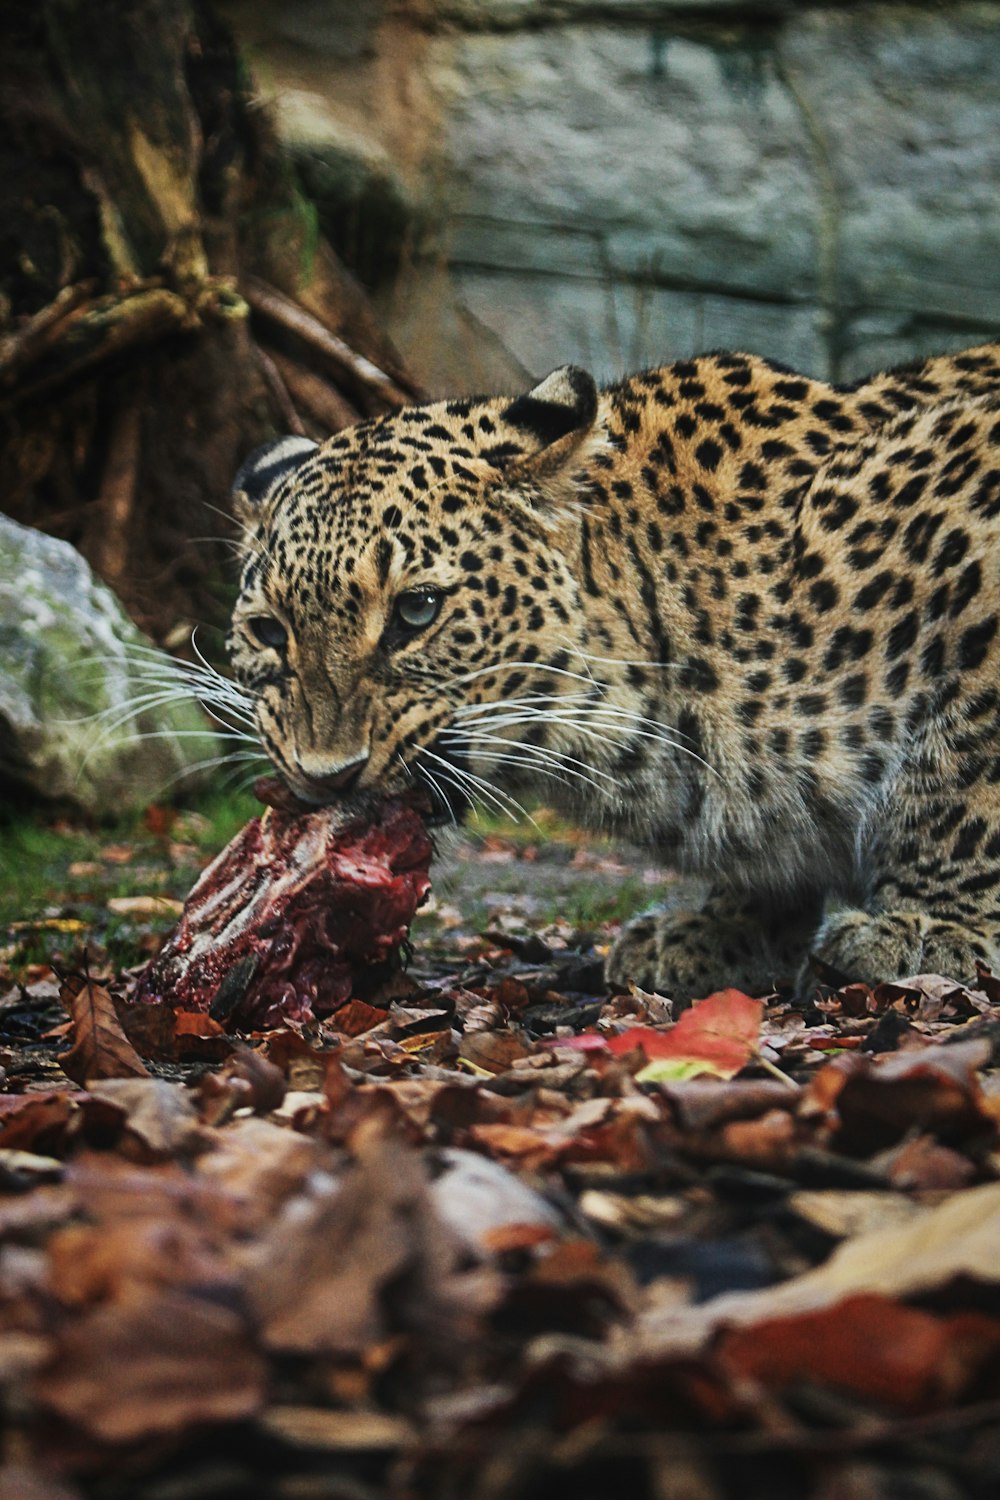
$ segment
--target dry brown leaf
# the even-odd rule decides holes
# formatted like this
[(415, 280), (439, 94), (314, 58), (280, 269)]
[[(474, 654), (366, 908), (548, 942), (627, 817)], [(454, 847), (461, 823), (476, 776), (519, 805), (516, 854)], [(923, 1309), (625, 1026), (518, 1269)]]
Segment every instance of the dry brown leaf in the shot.
[(164, 1002), (152, 1003), (122, 1004), (116, 1007), (116, 1013), (128, 1040), (143, 1058), (172, 1061), (177, 1056), (175, 1011)]
[(107, 989), (88, 977), (74, 975), (68, 977), (60, 988), (60, 997), (73, 1021), (74, 1041), (72, 1048), (58, 1059), (63, 1071), (76, 1082), (84, 1083), (91, 1079), (138, 1077), (148, 1077), (148, 1071), (125, 1034), (118, 1017), (113, 998)]
[(77, 1107), (68, 1091), (33, 1095), (7, 1096), (0, 1100), (0, 1122), (3, 1128), (0, 1132), (0, 1142), (4, 1149), (14, 1149), (43, 1151), (49, 1143), (54, 1143), (62, 1138), (65, 1126)]
[(800, 1091), (795, 1083), (766, 1079), (731, 1080), (697, 1078), (670, 1082), (659, 1086), (675, 1111), (680, 1127), (690, 1130), (702, 1130), (726, 1124), (731, 1121), (758, 1118), (773, 1109), (791, 1111), (795, 1109)]
[(202, 1117), (210, 1124), (219, 1125), (238, 1109), (249, 1108), (264, 1115), (281, 1107), (286, 1091), (285, 1079), (282, 1071), (259, 1052), (245, 1046), (239, 1046), (221, 1069), (203, 1076), (200, 1087)]
[(59, 1335), (55, 1358), (34, 1384), (35, 1399), (97, 1439), (112, 1443), (135, 1442), (155, 1435), (179, 1432), (206, 1423), (250, 1418), (263, 1406), (265, 1392), (265, 1366), (240, 1315), (230, 1308), (172, 1287), (145, 1297), (106, 1304), (67, 1323)]
[(316, 1142), (297, 1132), (256, 1117), (238, 1119), (214, 1134), (215, 1148), (198, 1159), (198, 1177), (220, 1186), (243, 1204), (254, 1221), (263, 1224), (271, 1220), (277, 1208), (302, 1187), (319, 1162), (319, 1150)]
[(49, 1242), (49, 1290), (64, 1307), (88, 1308), (91, 1304), (124, 1301), (149, 1294), (151, 1289), (175, 1286), (196, 1286), (203, 1295), (213, 1286), (220, 1292), (219, 1300), (233, 1296), (233, 1278), (209, 1236), (190, 1218), (180, 1214), (169, 1216), (139, 1213), (96, 1224), (71, 1224), (57, 1232)]
[(111, 1078), (93, 1081), (89, 1091), (93, 1096), (110, 1104), (124, 1113), (126, 1126), (154, 1154), (169, 1157), (190, 1149), (198, 1141), (198, 1115), (190, 1094), (182, 1085), (148, 1077), (144, 1078)]
[(422, 1352), (447, 1350), (451, 1359), (463, 1358), (473, 1326), (454, 1270), (458, 1246), (433, 1210), (420, 1158), (395, 1139), (382, 1139), (375, 1131), (384, 1127), (377, 1123), (361, 1133), (359, 1160), (343, 1183), (321, 1197), (293, 1200), (247, 1255), (247, 1288), (268, 1348), (286, 1352), (355, 1355), (404, 1331), (418, 1336)]
[(884, 1172), (887, 1177), (898, 1189), (909, 1192), (950, 1192), (970, 1186), (977, 1178), (977, 1167), (968, 1156), (940, 1144), (930, 1136), (921, 1135), (908, 1138), (898, 1146), (872, 1159), (872, 1166)]
[(326, 1451), (371, 1452), (403, 1448), (415, 1442), (417, 1434), (411, 1424), (399, 1416), (371, 1411), (341, 1411), (300, 1406), (276, 1405), (271, 1407), (262, 1420), (263, 1428), (284, 1442), (311, 1449)]
[(811, 1081), (800, 1103), (802, 1116), (826, 1114), (836, 1128), (835, 1145), (846, 1153), (869, 1156), (872, 1152), (894, 1145), (915, 1129), (955, 1142), (994, 1131), (996, 1126), (983, 1106), (976, 1070), (990, 1060), (990, 1043), (983, 1038), (949, 1045), (935, 1045), (912, 1051), (891, 1053), (874, 1060), (861, 1054), (839, 1057), (827, 1063)]
[(338, 1008), (328, 1019), (327, 1025), (333, 1030), (350, 1037), (363, 1035), (386, 1021), (386, 1012), (355, 998)]
[(791, 1212), (830, 1235), (842, 1239), (878, 1230), (903, 1226), (926, 1214), (929, 1210), (900, 1193), (857, 1190), (804, 1191), (792, 1193), (786, 1204)]
[(770, 1319), (827, 1307), (850, 1296), (871, 1293), (900, 1300), (947, 1287), (958, 1281), (996, 1285), (1000, 1280), (1000, 1184), (992, 1183), (957, 1192), (943, 1203), (918, 1215), (911, 1223), (863, 1233), (842, 1243), (820, 1267), (762, 1291), (726, 1293), (687, 1313), (679, 1320), (673, 1307), (665, 1308), (662, 1328), (654, 1305), (644, 1321), (643, 1342), (659, 1350), (698, 1347), (718, 1326), (731, 1325), (747, 1326)]
[(115, 914), (137, 918), (179, 917), (183, 910), (183, 903), (175, 899), (157, 895), (118, 897), (111, 898), (106, 902), (108, 910)]
[(527, 1056), (530, 1049), (521, 1034), (508, 1028), (500, 1028), (490, 1031), (482, 1030), (464, 1035), (459, 1052), (460, 1059), (492, 1075), (501, 1074), (516, 1061)]

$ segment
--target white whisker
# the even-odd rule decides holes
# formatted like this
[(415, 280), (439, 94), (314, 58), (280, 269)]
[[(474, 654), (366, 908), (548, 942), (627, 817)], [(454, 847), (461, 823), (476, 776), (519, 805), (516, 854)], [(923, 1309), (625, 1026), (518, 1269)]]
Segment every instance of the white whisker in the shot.
[(522, 805), (511, 795), (496, 787), (486, 779), (476, 775), (466, 769), (446, 760), (424, 745), (418, 752), (429, 757), (447, 770), (451, 776), (466, 786), (477, 788), (480, 796), (488, 798), (502, 814), (517, 822), (516, 813), (520, 813), (525, 819), (537, 827), (537, 823)]
[[(605, 791), (593, 777), (600, 777), (612, 787), (619, 788), (621, 781), (613, 775), (552, 747), (535, 745), (527, 741), (509, 740), (501, 735), (489, 734), (475, 728), (469, 731), (464, 728), (448, 732), (453, 738), (469, 744), (483, 744), (488, 746), (499, 762), (531, 768), (538, 767), (549, 768), (549, 774), (554, 774), (554, 768), (590, 785), (598, 791)], [(491, 750), (494, 745), (507, 747), (503, 754)], [(520, 756), (512, 754), (512, 750), (523, 752)], [(556, 778), (568, 783), (563, 776)]]
[(455, 720), (461, 720), (463, 727), (489, 724), (490, 728), (505, 728), (528, 723), (558, 724), (589, 738), (606, 742), (610, 733), (621, 743), (626, 737), (647, 739), (663, 744), (696, 761), (713, 774), (720, 774), (709, 762), (680, 740), (687, 737), (671, 726), (631, 710), (604, 703), (580, 702), (581, 695), (566, 695), (565, 699), (554, 697), (547, 698), (548, 708), (531, 701), (516, 698), (458, 707)]

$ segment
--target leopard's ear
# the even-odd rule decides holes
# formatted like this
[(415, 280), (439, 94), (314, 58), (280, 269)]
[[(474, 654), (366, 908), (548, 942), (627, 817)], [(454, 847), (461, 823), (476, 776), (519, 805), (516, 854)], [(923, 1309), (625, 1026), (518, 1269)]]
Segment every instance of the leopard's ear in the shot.
[(242, 526), (245, 542), (252, 543), (265, 523), (277, 486), (284, 477), (318, 449), (318, 444), (302, 436), (286, 436), (262, 445), (253, 450), (241, 465), (233, 481), (231, 499), (233, 513)]
[(516, 399), (501, 412), (502, 419), (526, 441), (527, 451), (513, 459), (507, 470), (510, 475), (551, 482), (573, 461), (580, 462), (584, 445), (595, 436), (598, 412), (597, 388), (591, 375), (579, 367), (567, 365), (555, 370), (530, 391)]

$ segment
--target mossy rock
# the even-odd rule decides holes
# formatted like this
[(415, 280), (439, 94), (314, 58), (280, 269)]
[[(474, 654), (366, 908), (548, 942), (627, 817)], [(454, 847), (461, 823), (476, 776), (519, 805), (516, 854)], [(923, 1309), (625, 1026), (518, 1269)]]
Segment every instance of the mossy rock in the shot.
[(219, 754), (220, 742), (197, 703), (191, 700), (148, 706), (132, 718), (127, 706), (149, 690), (139, 678), (148, 674), (151, 646), (125, 614), (119, 602), (71, 545), (0, 516), (0, 781), (35, 798), (69, 806), (99, 818), (163, 799), (203, 762)]

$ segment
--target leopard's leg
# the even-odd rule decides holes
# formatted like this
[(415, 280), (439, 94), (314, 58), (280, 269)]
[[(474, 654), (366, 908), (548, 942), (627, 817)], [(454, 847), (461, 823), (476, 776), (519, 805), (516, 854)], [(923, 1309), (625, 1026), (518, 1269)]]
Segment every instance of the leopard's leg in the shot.
[(800, 969), (819, 921), (818, 906), (810, 903), (776, 912), (726, 888), (713, 888), (700, 909), (670, 911), (640, 916), (627, 925), (616, 941), (606, 961), (606, 977), (611, 988), (624, 991), (630, 982), (669, 996), (682, 1005), (725, 987), (734, 987), (756, 995), (770, 993), (778, 983), (792, 979)]

